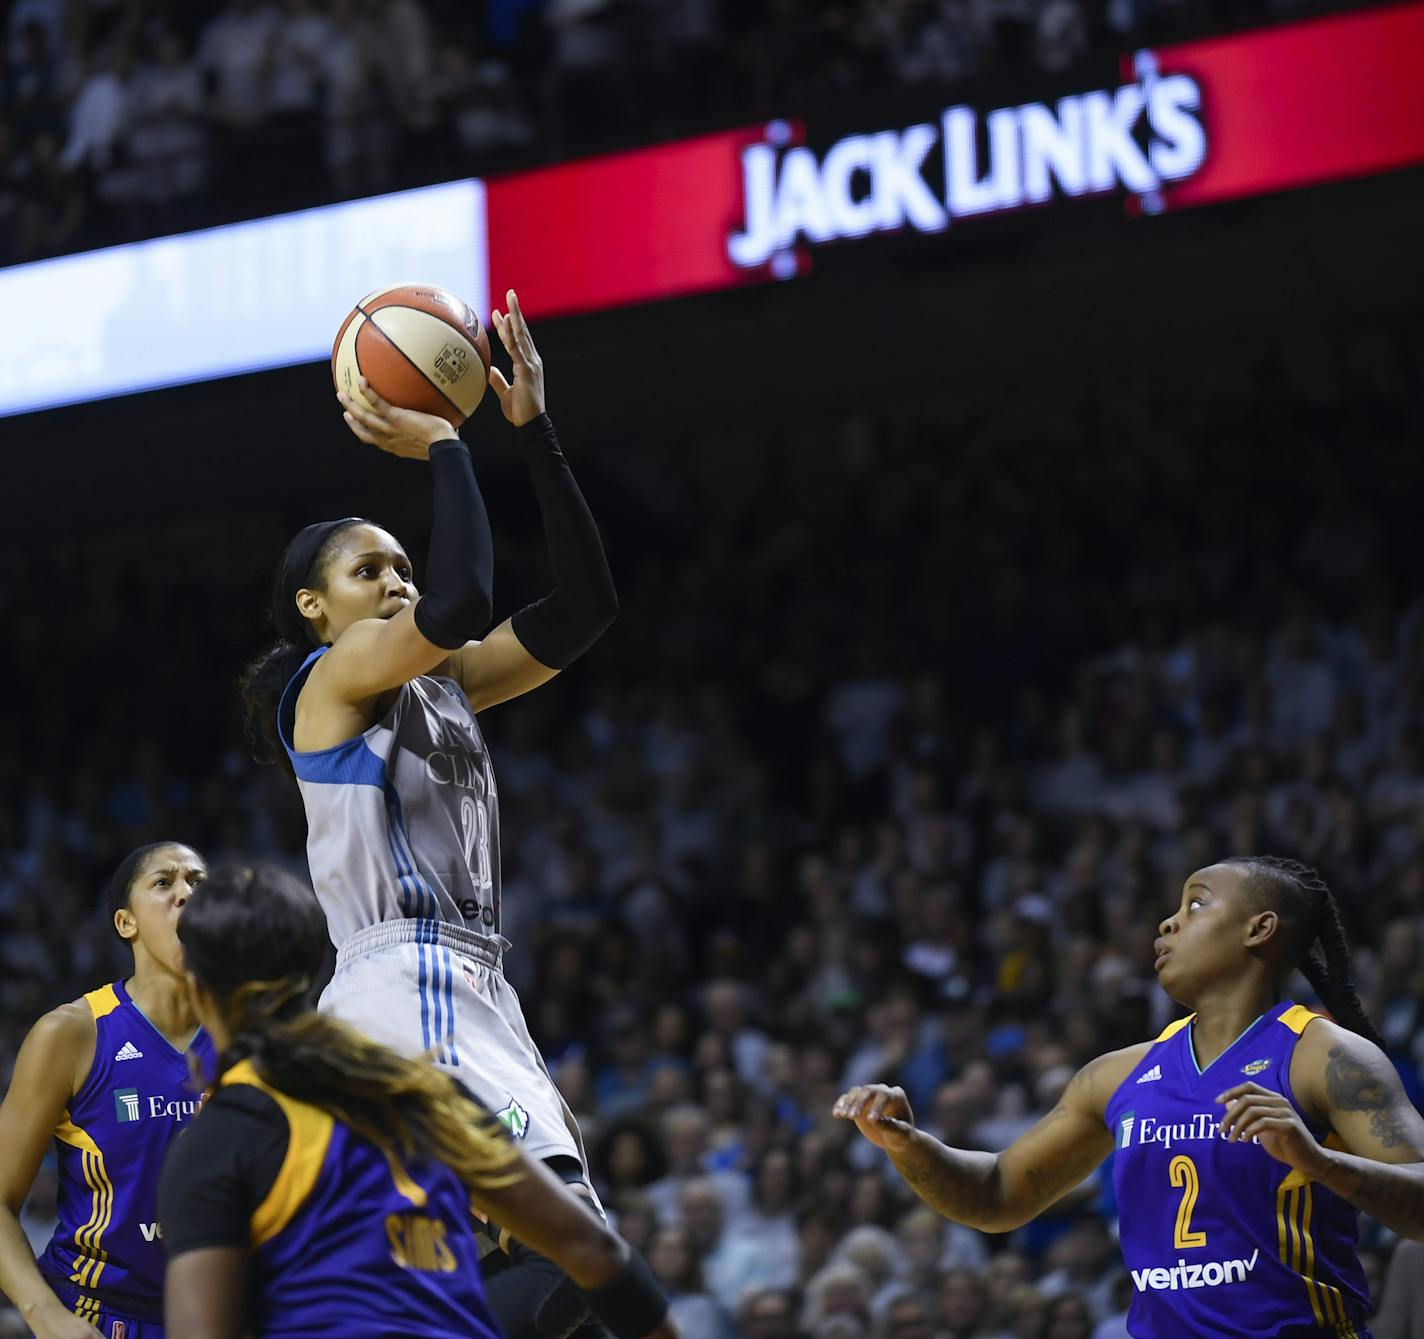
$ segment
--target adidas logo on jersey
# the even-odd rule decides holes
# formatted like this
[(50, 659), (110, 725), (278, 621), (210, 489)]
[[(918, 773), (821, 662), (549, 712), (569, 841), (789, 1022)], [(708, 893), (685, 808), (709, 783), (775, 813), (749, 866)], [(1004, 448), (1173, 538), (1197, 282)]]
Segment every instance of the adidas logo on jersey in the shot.
[(1162, 1076), (1160, 1065), (1154, 1065), (1154, 1067), (1140, 1076), (1136, 1081), (1139, 1084), (1160, 1080)]
[(143, 1058), (143, 1052), (138, 1049), (132, 1041), (126, 1041), (122, 1047), (115, 1053), (114, 1058), (115, 1062)]

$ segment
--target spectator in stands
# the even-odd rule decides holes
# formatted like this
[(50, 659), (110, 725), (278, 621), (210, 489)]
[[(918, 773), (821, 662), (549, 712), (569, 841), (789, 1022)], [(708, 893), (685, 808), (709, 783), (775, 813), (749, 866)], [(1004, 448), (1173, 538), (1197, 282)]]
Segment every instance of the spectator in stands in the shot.
[(270, 91), (273, 51), (281, 21), (278, 11), (264, 0), (231, 0), (204, 28), (196, 56), (197, 67), (211, 82), (214, 115), (224, 124), (240, 131), (250, 131), (267, 117), (271, 110)]
[(320, 180), (322, 165), (322, 111), (328, 52), (339, 39), (330, 17), (312, 0), (285, 0), (269, 37), (265, 77), (267, 162), (282, 178), (274, 187), (293, 200)]
[(136, 179), (135, 202), (140, 211), (151, 207), (155, 213), (154, 232), (173, 231), (192, 224), (194, 198), (205, 187), (209, 169), (208, 134), (201, 74), (187, 56), (180, 35), (167, 28), (157, 38), (152, 59), (141, 65), (134, 79), (129, 100), (129, 118), (125, 141), (130, 164)]
[(652, 1237), (647, 1258), (652, 1271), (668, 1296), (670, 1316), (681, 1339), (731, 1339), (726, 1313), (703, 1286), (699, 1262), (692, 1249), (686, 1229), (677, 1225), (658, 1228)]

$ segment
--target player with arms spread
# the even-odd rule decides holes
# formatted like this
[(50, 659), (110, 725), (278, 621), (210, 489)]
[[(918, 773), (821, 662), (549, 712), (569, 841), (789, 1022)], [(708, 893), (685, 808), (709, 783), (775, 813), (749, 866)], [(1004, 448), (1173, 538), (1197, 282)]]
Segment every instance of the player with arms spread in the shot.
[[(431, 1055), (505, 1123), (527, 1152), (593, 1198), (578, 1129), (531, 1039), (517, 998), (502, 973), (498, 802), (494, 774), (476, 713), (544, 684), (590, 646), (614, 618), (618, 605), (599, 534), (545, 412), (544, 369), (512, 290), (506, 315), (495, 311), (492, 322), (513, 362), (512, 382), (492, 370), (491, 386), (518, 436), (541, 512), (556, 588), (489, 632), (493, 559), (489, 524), (468, 451), (445, 419), (388, 405), (362, 383), (371, 411), (342, 395), (346, 421), (357, 437), (390, 453), (428, 461), (434, 487), (432, 532), (423, 594), (414, 586), (411, 562), (393, 535), (355, 516), (308, 526), (290, 543), (276, 577), (272, 614), (283, 639), (247, 670), (242, 691), (250, 729), (294, 774), (307, 812), (309, 869), (338, 954), (335, 975), (322, 997), (320, 1008), (406, 1056)], [(518, 1266), (490, 1279), (490, 1300), (504, 1327), (514, 1334), (567, 1334), (563, 1302), (574, 1316), (587, 1312), (549, 1262), (522, 1252)]]
[[(107, 903), (113, 925), (134, 955), (134, 974), (47, 1013), (34, 1025), (21, 1048), (0, 1115), (0, 1285), (39, 1339), (114, 1339), (162, 1339), (163, 1246), (160, 1238), (157, 1189), (162, 1157), (199, 1105), (190, 1074), (190, 1054), (203, 1066), (212, 1060), (212, 1047), (190, 1004), (176, 931), (179, 914), (207, 872), (202, 857), (183, 843), (159, 842), (136, 849), (122, 861), (108, 883)], [(58, 1152), (59, 1219), (52, 1240), (36, 1262), (17, 1219), (51, 1138)]]
[[(1424, 1239), (1424, 1121), (1408, 1100), (1357, 999), (1337, 904), (1318, 874), (1303, 865), (1271, 856), (1225, 860), (1189, 876), (1178, 910), (1161, 923), (1155, 964), (1163, 989), (1194, 1013), (1170, 1025), (1157, 1039), (1102, 1056), (1076, 1074), (1056, 1108), (1000, 1154), (950, 1149), (916, 1128), (903, 1090), (876, 1085), (852, 1089), (833, 1110), (883, 1149), (920, 1198), (945, 1216), (988, 1232), (1011, 1231), (1047, 1209), (1112, 1153), (1122, 1249), (1134, 1286), (1127, 1329), (1137, 1339), (1363, 1336), (1370, 1302), (1356, 1249), (1359, 1210), (1404, 1236)], [(1282, 999), (1283, 984), (1299, 966), (1337, 1022)]]

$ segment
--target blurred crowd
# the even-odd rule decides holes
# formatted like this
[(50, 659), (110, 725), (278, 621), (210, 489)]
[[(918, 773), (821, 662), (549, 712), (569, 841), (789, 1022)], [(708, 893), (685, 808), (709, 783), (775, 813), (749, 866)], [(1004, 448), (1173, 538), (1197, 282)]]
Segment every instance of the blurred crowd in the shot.
[(926, 86), (947, 98), (976, 77), (1065, 72), (1094, 54), (1177, 33), (1284, 17), (1326, 0), (719, 0), (303, 0), (12, 0), (0, 39), (0, 265), (437, 180), (478, 174), (765, 117), (796, 115), (895, 87)]
[[(950, 1225), (919, 1206), (879, 1153), (828, 1112), (846, 1086), (883, 1079), (905, 1085), (923, 1126), (958, 1147), (1000, 1150), (1054, 1104), (1076, 1067), (1103, 1051), (1156, 1035), (1175, 1009), (1153, 982), (1151, 941), (1191, 870), (1233, 853), (1283, 853), (1317, 864), (1337, 893), (1354, 946), (1360, 991), (1417, 1101), (1424, 1045), (1424, 602), (1405, 586), (1387, 503), (1328, 486), (1341, 443), (1366, 480), (1415, 430), (1386, 410), (1325, 411), (1256, 368), (1236, 397), (1198, 385), (1191, 406), (1119, 385), (1026, 431), (1006, 408), (991, 419), (881, 415), (777, 430), (772, 451), (742, 437), (735, 470), (716, 431), (684, 443), (643, 518), (601, 507), (625, 610), (603, 644), (558, 682), (487, 717), (502, 802), (506, 963), (538, 1042), (582, 1124), (602, 1198), (669, 1290), (684, 1339), (1120, 1339), (1127, 1294), (1106, 1167), (1040, 1220), (1003, 1239)], [(0, 1083), (32, 1019), (121, 969), (120, 947), (95, 904), (104, 876), (128, 847), (161, 835), (193, 842), (211, 859), (256, 852), (303, 871), (300, 804), (278, 773), (248, 764), (233, 722), (231, 678), (259, 642), (264, 553), (248, 517), (133, 536), (89, 535), (12, 565), (12, 588), (53, 590), (57, 623), (15, 622), (16, 702), (65, 700), (0, 737)], [(55, 688), (55, 644), (132, 647), (105, 659), (102, 684)], [(53, 1210), (53, 1173), (45, 1170), (24, 1219), (41, 1245)], [(539, 537), (498, 534), (503, 564), (536, 567)], [(1367, 1222), (1363, 1258), (1377, 1286), (1394, 1242)], [(575, 461), (602, 497), (587, 439)], [(1178, 486), (1186, 461), (1211, 490)]]

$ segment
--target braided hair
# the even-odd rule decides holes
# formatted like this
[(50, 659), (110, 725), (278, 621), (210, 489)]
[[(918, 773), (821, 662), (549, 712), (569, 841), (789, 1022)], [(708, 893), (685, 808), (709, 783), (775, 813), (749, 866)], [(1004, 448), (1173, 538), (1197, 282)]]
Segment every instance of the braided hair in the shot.
[(1293, 943), (1295, 963), (1336, 1022), (1385, 1050), (1385, 1044), (1360, 1002), (1352, 976), (1350, 954), (1336, 898), (1317, 870), (1300, 862), (1276, 856), (1244, 856), (1222, 862), (1246, 870), (1246, 890), (1261, 909), (1275, 910)]

